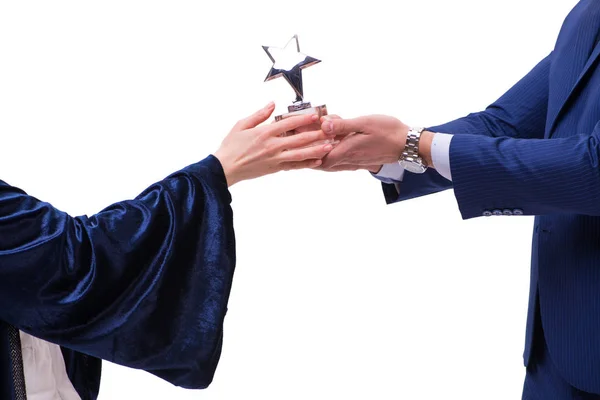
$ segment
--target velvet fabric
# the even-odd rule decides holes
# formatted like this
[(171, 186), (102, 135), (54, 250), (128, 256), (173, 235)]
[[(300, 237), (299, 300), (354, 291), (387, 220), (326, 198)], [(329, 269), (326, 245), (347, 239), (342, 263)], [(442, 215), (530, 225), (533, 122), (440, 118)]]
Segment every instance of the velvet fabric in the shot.
[(206, 388), (212, 381), (220, 356), (223, 337), (223, 325), (235, 267), (235, 244), (230, 195), (222, 167), (213, 155), (155, 183), (134, 199), (113, 204), (95, 215), (74, 217), (0, 180), (0, 331), (0, 399), (13, 399), (10, 359), (6, 333), (9, 324), (34, 336), (61, 345), (70, 379), (83, 400), (97, 399), (102, 359), (148, 372), (183, 388)]

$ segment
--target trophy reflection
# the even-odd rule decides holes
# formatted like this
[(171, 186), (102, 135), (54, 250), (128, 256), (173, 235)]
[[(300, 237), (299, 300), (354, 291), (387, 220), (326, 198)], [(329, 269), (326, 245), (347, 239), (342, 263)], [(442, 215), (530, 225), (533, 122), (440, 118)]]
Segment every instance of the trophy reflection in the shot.
[[(310, 102), (304, 101), (302, 74), (303, 69), (321, 62), (321, 60), (308, 56), (300, 52), (299, 44), (297, 35), (294, 35), (284, 48), (263, 46), (263, 48), (273, 63), (273, 65), (264, 82), (283, 77), (290, 85), (295, 92), (296, 96), (296, 100), (288, 108), (288, 113), (276, 116), (275, 119), (277, 121), (297, 115), (308, 114), (317, 114), (320, 118), (327, 114), (327, 110), (326, 105), (322, 105), (313, 107)], [(286, 136), (299, 132), (295, 131), (293, 132), (287, 132), (281, 135)]]

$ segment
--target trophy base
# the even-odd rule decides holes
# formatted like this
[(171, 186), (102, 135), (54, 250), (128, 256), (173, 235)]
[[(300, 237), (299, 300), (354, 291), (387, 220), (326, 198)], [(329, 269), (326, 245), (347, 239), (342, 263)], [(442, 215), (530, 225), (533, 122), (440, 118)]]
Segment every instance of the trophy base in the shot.
[[(310, 114), (318, 114), (319, 119), (323, 116), (327, 115), (327, 109), (326, 105), (322, 105), (314, 107), (312, 107), (310, 102), (295, 104), (288, 106), (288, 113), (274, 117), (276, 122), (294, 116)], [(283, 137), (293, 135), (299, 132), (294, 131), (290, 131), (282, 134)]]

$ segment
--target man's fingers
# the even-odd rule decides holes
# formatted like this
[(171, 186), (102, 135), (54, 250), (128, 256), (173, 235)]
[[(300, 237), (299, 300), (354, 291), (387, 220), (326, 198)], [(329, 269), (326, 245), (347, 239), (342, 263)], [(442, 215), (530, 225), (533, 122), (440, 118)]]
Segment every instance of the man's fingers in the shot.
[(278, 157), (278, 161), (281, 163), (291, 162), (295, 162), (313, 159), (321, 159), (334, 148), (331, 144), (321, 144), (317, 145), (299, 149), (289, 150), (283, 151)]
[(363, 128), (364, 124), (363, 117), (352, 119), (333, 118), (330, 116), (326, 116), (322, 118), (322, 130), (327, 134), (331, 136), (344, 136), (356, 132), (361, 132)]
[(328, 168), (322, 167), (322, 165), (313, 169), (329, 172), (352, 171), (362, 170), (366, 170), (374, 173), (378, 173), (382, 166), (372, 165), (348, 164), (339, 164)]
[(321, 130), (321, 125), (319, 121), (316, 121), (316, 122), (309, 125), (305, 125), (298, 128), (293, 131), (294, 135), (295, 134), (306, 132), (315, 131)]
[(287, 162), (280, 164), (281, 168), (286, 171), (293, 170), (309, 168), (316, 168), (320, 166), (321, 164), (321, 160), (319, 159), (311, 159), (313, 160), (308, 160), (296, 162)]
[(301, 147), (306, 146), (315, 142), (328, 139), (321, 129), (309, 132), (304, 132), (300, 133), (290, 136), (279, 139), (279, 148), (283, 150), (289, 150)]
[(357, 134), (340, 141), (331, 152), (327, 154), (327, 156), (323, 158), (323, 168), (329, 169), (334, 166), (344, 164), (360, 164), (360, 158), (361, 148), (364, 144), (364, 135)]
[(329, 115), (325, 117), (320, 118), (322, 119), (320, 120), (316, 120), (313, 124), (307, 125), (302, 126), (294, 130), (294, 134), (299, 133), (310, 131), (314, 131), (322, 129), (321, 128), (321, 121), (325, 118), (337, 119), (341, 119), (342, 118), (337, 115)]
[(233, 129), (235, 131), (240, 131), (253, 128), (266, 121), (270, 117), (274, 110), (275, 105), (272, 101), (268, 105), (248, 117), (241, 120), (236, 123)]
[(313, 124), (318, 121), (318, 116), (315, 114), (309, 114), (305, 115), (302, 115), (290, 117), (285, 119), (269, 125), (265, 127), (267, 134), (271, 136), (278, 136), (286, 132), (293, 131), (303, 126)]
[(360, 169), (364, 169), (364, 167), (358, 165), (348, 164), (342, 164), (333, 166), (329, 168), (324, 168), (322, 165), (313, 169), (321, 170), (327, 172), (332, 172), (351, 171), (355, 171)]

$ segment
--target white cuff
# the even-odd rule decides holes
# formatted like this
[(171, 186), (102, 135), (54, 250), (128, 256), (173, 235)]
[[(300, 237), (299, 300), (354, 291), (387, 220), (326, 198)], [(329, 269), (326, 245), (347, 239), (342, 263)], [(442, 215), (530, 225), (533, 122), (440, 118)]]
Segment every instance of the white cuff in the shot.
[(450, 145), (453, 135), (441, 133), (436, 133), (433, 138), (431, 152), (433, 166), (440, 175), (448, 180), (452, 181), (450, 162)]
[[(451, 181), (452, 181), (450, 163), (450, 145), (453, 135), (451, 134), (435, 133), (432, 143), (431, 153), (433, 166), (438, 173), (443, 177)], [(371, 174), (376, 178), (385, 183), (402, 182), (405, 170), (397, 161), (396, 163), (384, 164), (381, 169), (377, 174)]]
[(384, 164), (381, 169), (377, 174), (373, 174), (374, 177), (386, 183), (393, 183), (402, 181), (404, 174), (404, 168), (402, 168), (398, 162), (394, 162), (396, 163)]

